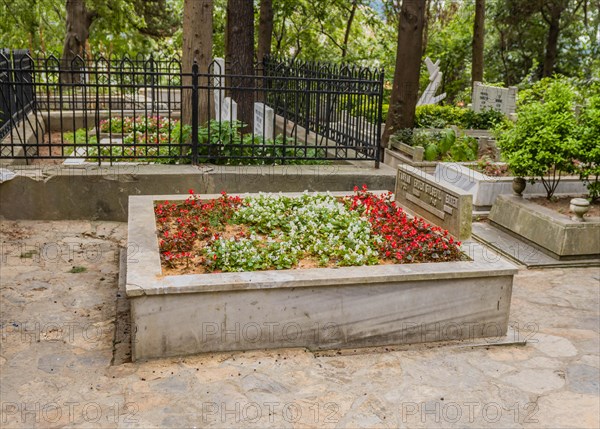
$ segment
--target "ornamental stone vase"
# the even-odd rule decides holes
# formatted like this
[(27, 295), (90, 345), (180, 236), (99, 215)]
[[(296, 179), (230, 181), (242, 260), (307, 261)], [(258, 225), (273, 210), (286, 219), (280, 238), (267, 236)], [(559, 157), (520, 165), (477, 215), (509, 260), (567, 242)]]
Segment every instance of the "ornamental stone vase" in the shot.
[(570, 210), (574, 213), (573, 220), (580, 221), (584, 221), (584, 214), (588, 212), (590, 208), (590, 204), (588, 200), (584, 198), (574, 198), (570, 200)]
[(526, 181), (524, 178), (520, 177), (516, 177), (513, 179), (512, 186), (513, 191), (517, 196), (522, 197), (522, 193), (524, 190), (526, 186)]

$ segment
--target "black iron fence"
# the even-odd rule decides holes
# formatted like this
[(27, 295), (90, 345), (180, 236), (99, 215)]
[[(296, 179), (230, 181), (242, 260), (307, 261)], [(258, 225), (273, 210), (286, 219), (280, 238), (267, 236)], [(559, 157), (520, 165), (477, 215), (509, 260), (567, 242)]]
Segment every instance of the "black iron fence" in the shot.
[(3, 139), (11, 130), (14, 124), (20, 122), (34, 107), (34, 100), (33, 87), (24, 83), (32, 81), (32, 75), (33, 61), (28, 55), (28, 50), (14, 50), (13, 52), (3, 49), (0, 52), (0, 139)]
[(314, 163), (347, 160), (367, 160), (379, 164), (383, 83), (383, 71), (290, 62), (272, 58), (257, 66), (251, 75), (232, 74), (229, 66), (216, 59), (206, 71), (194, 64), (190, 73), (183, 73), (179, 58), (95, 58), (91, 60), (77, 57), (67, 62), (53, 56), (37, 59), (13, 53), (12, 58), (4, 52), (0, 55), (1, 115), (0, 158), (33, 160), (56, 159), (68, 163), (134, 162), (252, 164)]

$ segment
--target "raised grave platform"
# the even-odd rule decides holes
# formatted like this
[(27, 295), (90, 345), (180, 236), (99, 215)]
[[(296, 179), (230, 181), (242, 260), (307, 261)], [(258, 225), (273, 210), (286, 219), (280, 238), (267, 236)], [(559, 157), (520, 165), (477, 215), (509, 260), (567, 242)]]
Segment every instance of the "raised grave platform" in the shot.
[[(157, 196), (132, 196), (129, 200), (128, 240), (130, 249), (136, 249), (128, 256), (126, 292), (131, 303), (133, 359), (145, 359), (208, 352), (290, 347), (305, 347), (313, 350), (467, 339), (502, 336), (507, 332), (513, 277), (517, 270), (513, 265), (476, 243), (463, 243), (463, 249), (472, 260), (457, 262), (304, 269), (274, 271), (162, 276), (153, 206), (155, 200), (179, 201), (186, 197), (181, 195)], [(220, 195), (206, 195), (207, 200)]]
[(594, 218), (588, 218), (585, 222), (575, 221), (569, 217), (537, 204), (525, 198), (512, 195), (499, 195), (496, 200), (488, 218), (493, 225), (497, 226), (517, 236), (557, 259), (581, 259), (600, 258), (600, 217)]
[(600, 267), (600, 256), (596, 258), (568, 259), (558, 259), (543, 251), (537, 246), (520, 237), (501, 228), (493, 225), (488, 222), (473, 222), (473, 239), (492, 249), (496, 252), (517, 264), (530, 268), (567, 268), (596, 266)]

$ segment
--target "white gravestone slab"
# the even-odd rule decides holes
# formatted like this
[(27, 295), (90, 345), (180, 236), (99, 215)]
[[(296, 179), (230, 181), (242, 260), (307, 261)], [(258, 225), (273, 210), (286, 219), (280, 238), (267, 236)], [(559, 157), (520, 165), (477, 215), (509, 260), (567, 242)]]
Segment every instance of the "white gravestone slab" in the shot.
[(268, 106), (263, 103), (259, 102), (254, 102), (254, 134), (257, 136), (264, 136), (265, 139), (269, 140), (274, 140), (274, 110)]
[(213, 91), (214, 95), (215, 118), (219, 118), (221, 113), (223, 101), (224, 101), (224, 91), (222, 88), (224, 87), (225, 63), (224, 58), (215, 58), (213, 65), (213, 83), (215, 90)]
[(500, 111), (508, 116), (516, 112), (516, 101), (518, 89), (515, 87), (503, 88), (483, 85), (481, 82), (475, 82), (473, 88), (472, 103), (472, 107), (475, 112), (481, 112), (490, 109)]
[(228, 121), (232, 122), (237, 120), (237, 103), (230, 97), (225, 97), (222, 104), (220, 121)]
[(432, 104), (436, 104), (443, 100), (446, 96), (446, 92), (437, 96), (435, 95), (441, 83), (443, 74), (439, 68), (440, 60), (437, 60), (434, 64), (428, 56), (425, 61), (430, 77), (429, 78), (430, 82), (426, 89), (421, 96), (417, 103), (417, 106)]

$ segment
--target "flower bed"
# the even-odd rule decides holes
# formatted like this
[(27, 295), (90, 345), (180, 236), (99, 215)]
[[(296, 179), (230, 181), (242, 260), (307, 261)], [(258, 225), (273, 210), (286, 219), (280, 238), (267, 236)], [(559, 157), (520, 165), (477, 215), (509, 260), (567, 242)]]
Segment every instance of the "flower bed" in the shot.
[(452, 261), (461, 260), (460, 244), (448, 232), (417, 217), (411, 218), (392, 200), (391, 194), (372, 194), (364, 186), (360, 189), (356, 188), (353, 196), (338, 197), (328, 194), (303, 194), (297, 198), (274, 194), (261, 194), (244, 198), (227, 196), (224, 192), (220, 199), (203, 201), (200, 196), (192, 195), (182, 204), (164, 202), (156, 204), (155, 211), (160, 239), (159, 244), (163, 268), (166, 273), (196, 273), (230, 271), (246, 271), (295, 268), (370, 265), (397, 263)]

